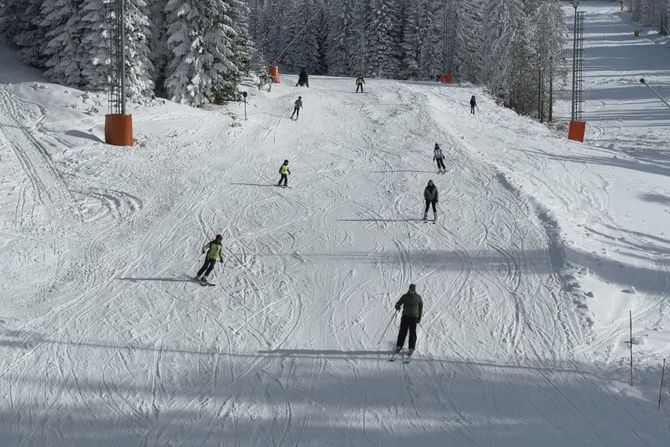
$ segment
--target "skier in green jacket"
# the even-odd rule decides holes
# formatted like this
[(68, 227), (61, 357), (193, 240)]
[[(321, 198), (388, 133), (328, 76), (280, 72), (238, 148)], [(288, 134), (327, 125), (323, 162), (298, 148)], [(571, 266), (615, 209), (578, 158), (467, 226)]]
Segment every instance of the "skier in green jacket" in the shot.
[(364, 93), (363, 88), (363, 86), (365, 83), (363, 76), (360, 74), (359, 73), (356, 79), (356, 87), (357, 85), (356, 93), (358, 93), (360, 88), (360, 92)]
[(283, 181), (283, 187), (287, 187), (288, 175), (290, 175), (289, 165), (288, 167), (289, 161), (284, 159), (284, 163), (280, 166), (279, 171), (281, 178), (280, 176), (280, 180), (277, 185), (277, 186), (281, 186)]
[(197, 274), (196, 278), (197, 280), (207, 282), (207, 277), (211, 272), (217, 260), (223, 263), (222, 250), (222, 235), (217, 235), (214, 241), (209, 242), (203, 246), (202, 253), (206, 253), (206, 258), (203, 265)]
[(403, 310), (400, 328), (397, 340), (395, 354), (400, 353), (405, 341), (408, 330), (409, 332), (409, 347), (408, 356), (412, 355), (416, 346), (416, 326), (421, 320), (423, 308), (423, 304), (421, 296), (416, 293), (416, 285), (410, 284), (408, 292), (402, 296), (395, 306), (396, 311), (399, 311), (402, 306)]

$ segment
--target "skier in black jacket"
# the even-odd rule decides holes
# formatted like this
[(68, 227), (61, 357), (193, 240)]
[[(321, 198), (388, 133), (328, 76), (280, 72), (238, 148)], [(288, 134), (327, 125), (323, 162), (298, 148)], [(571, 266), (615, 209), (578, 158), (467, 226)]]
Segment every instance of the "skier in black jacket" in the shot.
[(470, 102), (471, 110), (471, 114), (474, 115), (475, 113), (475, 109), (477, 106), (476, 99), (474, 95), (471, 98)]
[(396, 311), (399, 311), (402, 306), (403, 310), (401, 320), (401, 324), (397, 340), (395, 352), (396, 354), (400, 352), (404, 344), (407, 333), (409, 330), (409, 348), (408, 355), (411, 356), (415, 349), (417, 336), (416, 333), (416, 326), (420, 323), (423, 310), (423, 302), (421, 296), (416, 293), (416, 285), (410, 284), (408, 292), (402, 296), (395, 306)]
[(299, 78), (298, 82), (295, 86), (304, 86), (309, 87), (308, 76), (307, 72), (306, 72), (305, 68), (302, 68), (299, 74)]
[(436, 207), (439, 197), (438, 191), (432, 180), (429, 180), (427, 186), (424, 191), (424, 197), (426, 204), (423, 219), (425, 222), (427, 219), (427, 214), (431, 205), (433, 210), (434, 216), (434, 221), (436, 221), (437, 214)]

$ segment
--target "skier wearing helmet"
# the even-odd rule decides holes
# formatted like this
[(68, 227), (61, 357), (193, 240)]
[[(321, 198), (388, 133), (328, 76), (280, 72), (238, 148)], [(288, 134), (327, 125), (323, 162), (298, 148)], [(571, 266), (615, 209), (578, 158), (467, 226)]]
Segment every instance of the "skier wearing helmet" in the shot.
[(433, 221), (435, 222), (437, 217), (436, 204), (437, 206), (439, 196), (438, 191), (432, 180), (429, 180), (427, 185), (424, 191), (424, 197), (426, 204), (423, 219), (425, 222), (427, 219), (427, 214), (431, 206), (432, 206), (434, 217)]
[(296, 117), (295, 120), (297, 121), (299, 117), (299, 113), (301, 108), (303, 107), (302, 102), (301, 96), (300, 95), (296, 101), (295, 101), (294, 105), (294, 109), (292, 114), (291, 117), (292, 121), (294, 116)]
[(395, 350), (394, 355), (399, 354), (405, 342), (408, 331), (409, 333), (409, 347), (408, 356), (412, 355), (415, 349), (417, 336), (416, 331), (416, 326), (420, 323), (423, 310), (423, 304), (422, 297), (416, 293), (416, 288), (415, 284), (410, 284), (408, 292), (401, 297), (395, 305), (396, 312), (403, 308), (400, 327)]
[(209, 242), (203, 246), (202, 253), (206, 253), (206, 258), (203, 265), (197, 274), (196, 279), (207, 284), (207, 277), (211, 272), (217, 260), (223, 263), (222, 252), (222, 235), (220, 235), (216, 235), (215, 240)]
[(283, 181), (283, 187), (287, 187), (288, 175), (290, 175), (289, 165), (288, 167), (289, 161), (284, 159), (284, 163), (280, 166), (279, 170), (280, 176), (281, 174), (280, 180), (277, 185), (277, 186), (281, 186)]

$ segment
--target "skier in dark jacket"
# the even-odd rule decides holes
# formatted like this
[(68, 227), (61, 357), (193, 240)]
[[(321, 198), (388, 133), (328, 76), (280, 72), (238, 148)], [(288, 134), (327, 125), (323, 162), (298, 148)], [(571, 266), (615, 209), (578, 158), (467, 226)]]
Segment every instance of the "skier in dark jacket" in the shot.
[(395, 306), (396, 311), (399, 311), (402, 306), (403, 310), (401, 323), (396, 345), (395, 354), (399, 353), (403, 347), (408, 330), (409, 332), (409, 348), (408, 355), (412, 355), (416, 346), (416, 326), (420, 323), (423, 310), (423, 304), (421, 296), (416, 293), (416, 285), (410, 284), (408, 292), (402, 296)]
[(437, 162), (438, 168), (438, 173), (444, 173), (446, 172), (446, 168), (444, 164), (444, 155), (438, 143), (435, 143), (434, 152), (434, 156), (433, 160)]
[(283, 187), (287, 187), (288, 175), (290, 175), (289, 165), (288, 167), (289, 161), (284, 159), (284, 163), (280, 166), (279, 171), (279, 172), (281, 176), (280, 180), (277, 186), (281, 186), (281, 185), (283, 181)]
[(360, 74), (359, 74), (356, 79), (356, 84), (357, 88), (356, 89), (356, 93), (360, 92), (359, 91), (359, 88), (361, 93), (364, 93), (363, 88), (363, 86), (365, 83), (363, 76)]
[(217, 234), (214, 240), (204, 245), (202, 249), (202, 253), (206, 253), (206, 258), (203, 265), (197, 274), (196, 278), (197, 280), (207, 282), (207, 277), (211, 272), (217, 260), (223, 263), (222, 250), (222, 236)]
[(296, 86), (304, 86), (309, 87), (308, 76), (307, 72), (306, 72), (305, 68), (302, 68), (299, 74), (298, 84), (297, 82)]
[(432, 180), (429, 180), (427, 186), (424, 191), (424, 197), (426, 204), (425, 210), (423, 218), (424, 222), (427, 218), (427, 214), (429, 209), (432, 205), (434, 216), (434, 221), (436, 221), (437, 214), (436, 207), (439, 197), (438, 191)]
[(296, 100), (294, 104), (294, 109), (291, 117), (292, 120), (295, 115), (295, 118), (296, 122), (299, 117), (299, 113), (301, 108), (303, 107), (302, 102), (301, 96), (299, 96), (297, 100)]
[(474, 95), (471, 98), (470, 102), (471, 110), (471, 114), (474, 115), (475, 113), (475, 109), (477, 106), (476, 99)]

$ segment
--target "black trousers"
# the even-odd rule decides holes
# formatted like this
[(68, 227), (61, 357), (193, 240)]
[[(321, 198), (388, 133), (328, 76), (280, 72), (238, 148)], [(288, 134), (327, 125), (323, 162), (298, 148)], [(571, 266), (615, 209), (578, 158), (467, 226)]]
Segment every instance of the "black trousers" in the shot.
[(402, 316), (400, 328), (397, 340), (396, 346), (402, 348), (404, 344), (408, 330), (409, 332), (409, 349), (415, 350), (417, 337), (416, 330), (418, 319), (413, 317), (406, 316)]
[(212, 259), (206, 258), (204, 263), (200, 270), (199, 270), (197, 275), (199, 278), (204, 273), (206, 277), (210, 274), (216, 263), (216, 259)]
[(299, 117), (299, 111), (300, 109), (296, 107), (293, 112), (291, 116), (291, 118), (293, 118), (295, 114), (297, 120)]
[(364, 85), (360, 84), (356, 86), (358, 87), (357, 88), (356, 93), (360, 92), (359, 91), (359, 88), (362, 93), (363, 91), (363, 86)]
[(473, 114), (474, 116), (475, 112), (476, 105), (472, 105), (471, 103), (471, 114)]
[(446, 170), (443, 159), (436, 159), (437, 165), (438, 165), (438, 169), (441, 168)]
[(433, 212), (436, 213), (436, 201), (426, 201), (426, 205), (425, 210), (426, 214), (428, 212), (431, 205), (432, 205)]
[(288, 178), (287, 174), (281, 174), (281, 177), (279, 183), (276, 185), (279, 186), (282, 184), (283, 181), (284, 186), (287, 186), (287, 182)]

